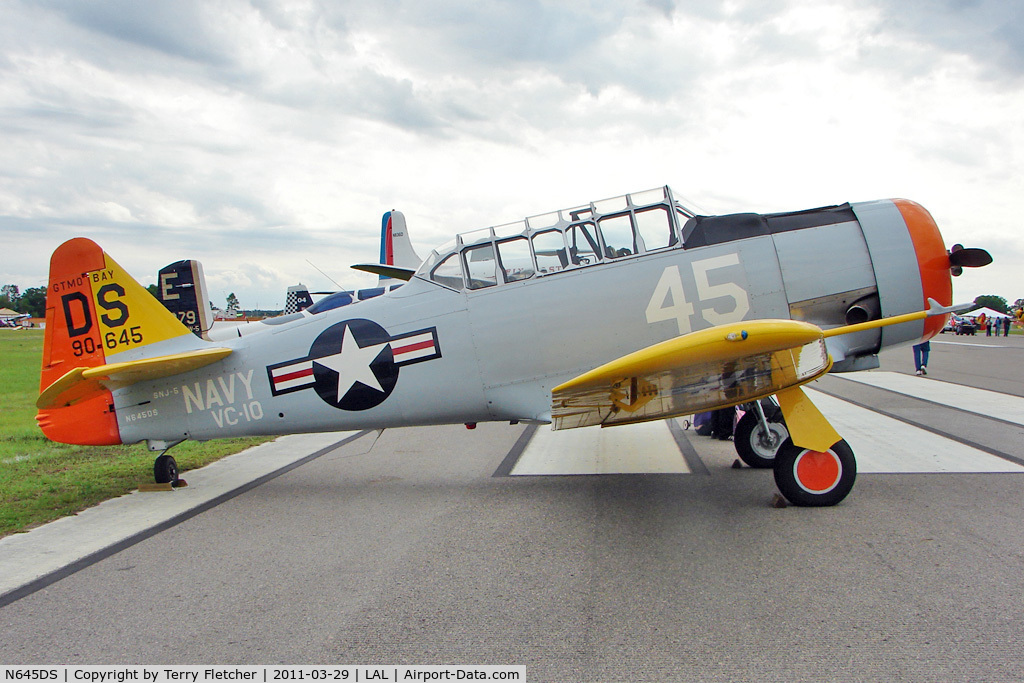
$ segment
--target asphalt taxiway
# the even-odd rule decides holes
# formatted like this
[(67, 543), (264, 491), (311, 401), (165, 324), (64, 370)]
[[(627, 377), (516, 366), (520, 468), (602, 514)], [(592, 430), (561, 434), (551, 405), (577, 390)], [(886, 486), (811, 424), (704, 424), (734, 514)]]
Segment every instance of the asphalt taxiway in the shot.
[[(137, 507), (208, 496), (198, 512), (178, 510), (148, 530), (134, 530), (107, 550), (93, 546), (72, 569), (46, 571), (7, 595), (0, 610), (0, 663), (408, 663), (523, 664), (529, 680), (757, 680), (1019, 680), (1024, 669), (1018, 645), (1024, 638), (1024, 421), (1024, 339), (941, 337), (933, 342), (929, 378), (913, 378), (909, 348), (883, 354), (882, 372), (824, 379), (814, 384), (815, 400), (857, 452), (861, 473), (850, 497), (832, 509), (773, 508), (771, 472), (733, 468), (732, 444), (696, 436), (679, 421), (625, 428), (560, 432), (522, 426), (437, 427), (320, 437), (286, 450), (303, 455), (290, 464), (268, 465), (256, 481), (212, 493), (224, 478), (189, 472), (187, 490), (132, 495), (111, 516), (116, 527), (129, 524)], [(18, 554), (0, 541), (0, 578)], [(73, 532), (42, 547), (75, 545)], [(219, 467), (246, 471), (245, 455)]]

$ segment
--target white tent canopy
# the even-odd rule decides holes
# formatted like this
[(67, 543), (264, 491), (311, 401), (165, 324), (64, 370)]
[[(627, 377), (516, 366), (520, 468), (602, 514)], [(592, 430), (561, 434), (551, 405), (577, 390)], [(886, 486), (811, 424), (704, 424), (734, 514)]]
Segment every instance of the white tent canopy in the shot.
[(1007, 314), (998, 312), (990, 308), (984, 307), (962, 314), (973, 317), (977, 317), (983, 314), (988, 318), (997, 318), (1008, 317)]

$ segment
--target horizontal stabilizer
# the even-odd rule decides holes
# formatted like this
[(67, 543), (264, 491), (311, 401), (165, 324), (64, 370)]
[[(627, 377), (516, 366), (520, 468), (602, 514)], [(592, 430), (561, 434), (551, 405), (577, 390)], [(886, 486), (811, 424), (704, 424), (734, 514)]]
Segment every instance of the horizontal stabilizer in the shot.
[(105, 390), (182, 373), (209, 365), (230, 355), (233, 350), (226, 348), (210, 348), (164, 356), (90, 367), (78, 367), (66, 373), (41, 393), (36, 402), (37, 409), (43, 410), (70, 406), (101, 394)]
[(384, 264), (356, 264), (351, 266), (353, 269), (382, 276), (386, 278), (391, 278), (404, 281), (408, 281), (412, 278), (416, 271), (412, 269)]

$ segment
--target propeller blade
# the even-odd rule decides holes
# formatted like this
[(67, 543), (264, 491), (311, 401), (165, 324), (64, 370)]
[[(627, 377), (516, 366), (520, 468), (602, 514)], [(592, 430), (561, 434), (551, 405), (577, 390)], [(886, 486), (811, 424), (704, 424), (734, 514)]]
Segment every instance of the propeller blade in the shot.
[(986, 250), (979, 248), (965, 248), (960, 245), (954, 245), (949, 254), (950, 264), (954, 267), (982, 267), (991, 264), (993, 260), (992, 256)]

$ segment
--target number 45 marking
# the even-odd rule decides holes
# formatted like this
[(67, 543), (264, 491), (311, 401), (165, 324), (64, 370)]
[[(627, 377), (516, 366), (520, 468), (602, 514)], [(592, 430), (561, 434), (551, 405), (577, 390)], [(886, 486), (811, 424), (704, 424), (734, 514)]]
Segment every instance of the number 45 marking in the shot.
[[(748, 293), (734, 282), (711, 285), (708, 276), (709, 271), (739, 265), (739, 255), (735, 253), (696, 261), (691, 264), (698, 302), (702, 303), (717, 299), (732, 299), (734, 304), (731, 310), (720, 314), (713, 306), (701, 307), (701, 317), (713, 326), (742, 320), (750, 309)], [(646, 309), (646, 317), (649, 324), (671, 320), (677, 321), (680, 336), (692, 331), (690, 319), (695, 313), (694, 306), (687, 300), (678, 264), (665, 268)], [(671, 294), (671, 304), (667, 302)]]

